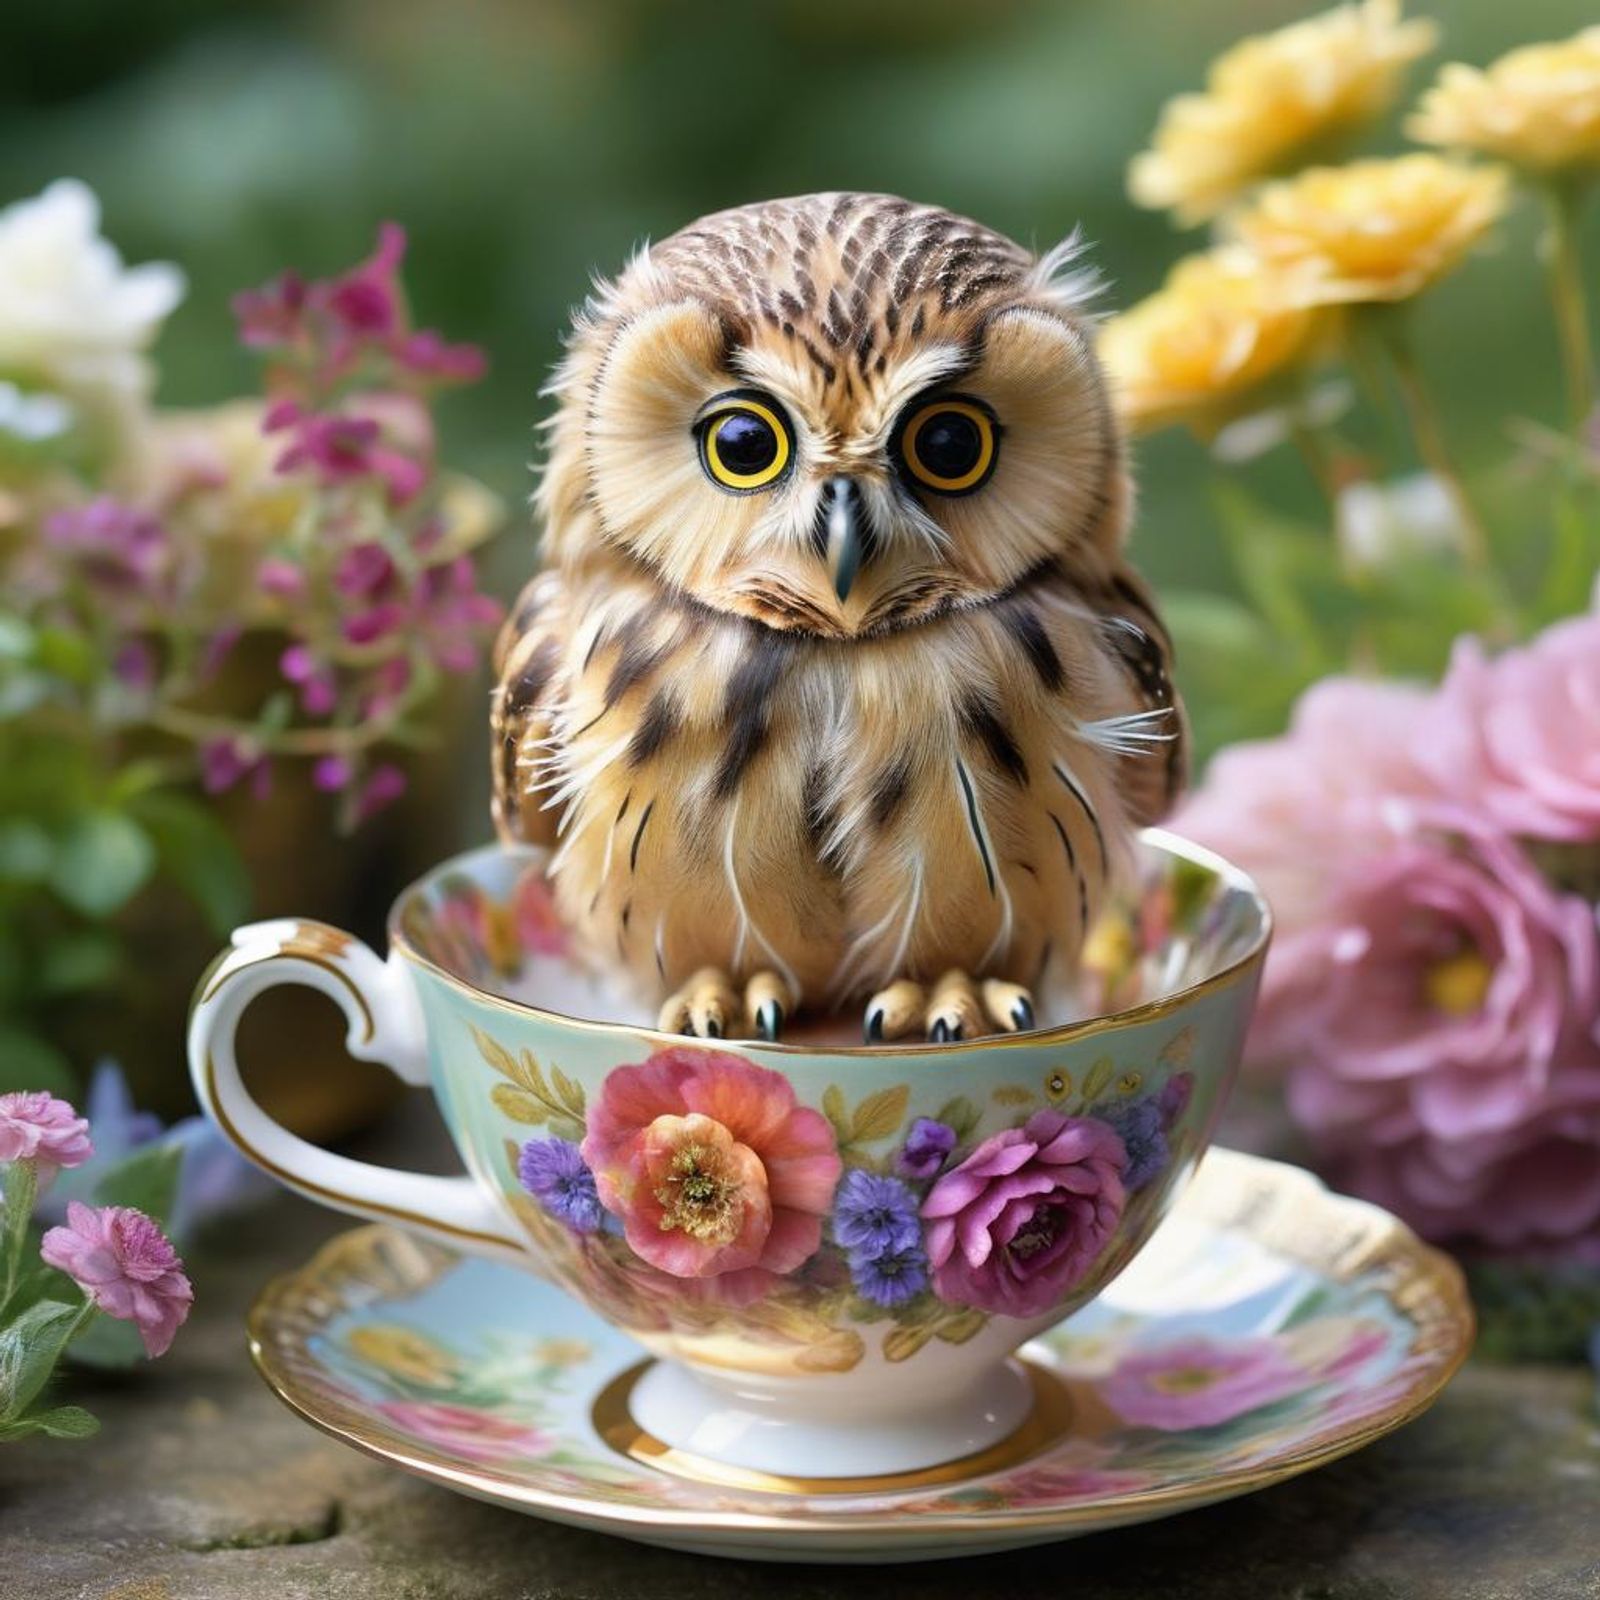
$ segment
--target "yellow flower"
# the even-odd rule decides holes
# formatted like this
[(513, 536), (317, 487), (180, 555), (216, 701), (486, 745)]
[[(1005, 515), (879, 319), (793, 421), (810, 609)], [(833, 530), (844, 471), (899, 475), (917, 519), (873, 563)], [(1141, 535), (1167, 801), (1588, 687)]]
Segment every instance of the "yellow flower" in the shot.
[(1279, 275), (1285, 293), (1305, 305), (1398, 301), (1414, 296), (1452, 270), (1505, 212), (1508, 183), (1504, 169), (1472, 166), (1420, 152), (1398, 158), (1361, 161), (1338, 167), (1316, 168), (1265, 188), (1251, 207), (1230, 220), (1231, 233)]
[(1408, 123), (1407, 132), (1423, 143), (1490, 153), (1534, 172), (1552, 173), (1584, 166), (1600, 166), (1600, 27), (1591, 27), (1563, 42), (1535, 44), (1511, 52), (1483, 70), (1460, 64), (1447, 65)]
[(1314, 148), (1380, 115), (1394, 100), (1405, 65), (1433, 47), (1437, 32), (1431, 21), (1401, 21), (1399, 0), (1360, 0), (1273, 32), (1241, 41), (1212, 64), (1204, 93), (1180, 95), (1164, 108), (1150, 149), (1136, 157), (1129, 170), (1129, 194), (1142, 207), (1175, 210), (1177, 221), (1186, 225), (1209, 219), (1257, 180), (1291, 169)]
[(1260, 400), (1262, 385), (1289, 372), (1309, 355), (1321, 320), (1302, 306), (1286, 303), (1277, 277), (1246, 251), (1225, 247), (1179, 261), (1160, 290), (1109, 322), (1100, 335), (1100, 351), (1122, 414), (1130, 426), (1147, 430), (1182, 421), (1207, 434)]
[(375, 1323), (356, 1327), (346, 1336), (347, 1347), (360, 1359), (398, 1377), (425, 1387), (446, 1388), (460, 1373), (460, 1363), (453, 1354), (433, 1340), (417, 1331), (399, 1324)]

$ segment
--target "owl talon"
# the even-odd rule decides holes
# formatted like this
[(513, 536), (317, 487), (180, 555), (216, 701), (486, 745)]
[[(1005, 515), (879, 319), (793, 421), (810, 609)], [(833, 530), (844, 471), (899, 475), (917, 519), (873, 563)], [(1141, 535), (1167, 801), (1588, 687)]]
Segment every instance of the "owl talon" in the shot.
[(1023, 1032), (1037, 1026), (1032, 994), (1022, 986), (994, 978), (976, 982), (957, 969), (944, 974), (930, 990), (908, 980), (900, 980), (872, 997), (865, 1011), (863, 1029), (866, 1042), (872, 1045), (923, 1031), (929, 1042), (941, 1044), (963, 1042), (991, 1032)]
[(727, 975), (717, 968), (705, 968), (695, 974), (661, 1006), (657, 1026), (660, 1031), (710, 1039), (755, 1036), (770, 1042), (778, 1040), (794, 998), (786, 982), (770, 971), (757, 973), (748, 981), (742, 998)]

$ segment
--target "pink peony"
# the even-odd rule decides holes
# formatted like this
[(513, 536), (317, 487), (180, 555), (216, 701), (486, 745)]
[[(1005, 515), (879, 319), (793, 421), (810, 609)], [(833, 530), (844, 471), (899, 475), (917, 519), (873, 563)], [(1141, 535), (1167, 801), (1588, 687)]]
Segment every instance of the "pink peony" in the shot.
[(1222, 751), (1211, 762), (1205, 783), (1177, 813), (1171, 825), (1247, 869), (1273, 906), (1278, 950), (1302, 928), (1320, 921), (1329, 895), (1349, 866), (1372, 852), (1374, 840), (1388, 832), (1387, 814), (1395, 799), (1439, 799), (1440, 788), (1416, 758), (1435, 722), (1427, 693), (1406, 686), (1332, 677), (1314, 686), (1297, 703), (1289, 731), (1280, 738), (1238, 744)]
[(117, 1319), (136, 1323), (149, 1357), (163, 1355), (188, 1314), (193, 1296), (191, 1285), (170, 1242), (152, 1219), (136, 1209), (116, 1206), (97, 1208), (70, 1201), (67, 1224), (49, 1229), (42, 1240), (41, 1256), (47, 1264), (70, 1275), (98, 1309)]
[(770, 1288), (774, 1276), (793, 1272), (818, 1249), (825, 1214), (842, 1169), (833, 1132), (821, 1113), (799, 1106), (785, 1077), (726, 1054), (686, 1047), (660, 1049), (643, 1064), (619, 1067), (609, 1074), (589, 1117), (581, 1154), (594, 1173), (602, 1204), (621, 1219), (629, 1246), (650, 1264), (680, 1279), (716, 1279), (718, 1294), (744, 1304)]
[(1589, 1030), (1600, 1008), (1600, 950), (1593, 913), (1581, 900), (1552, 890), (1512, 842), (1453, 813), (1442, 814), (1452, 832), (1402, 834), (1351, 875), (1319, 929), (1305, 933), (1271, 984), (1272, 1031), (1289, 1054), (1289, 1109), (1315, 1140), (1337, 1181), (1394, 1208), (1433, 1236), (1467, 1236), (1509, 1248), (1567, 1238), (1600, 1227), (1600, 1051)]
[(1459, 641), (1440, 694), (1436, 733), (1425, 744), (1420, 758), (1440, 779), (1508, 833), (1544, 840), (1600, 842), (1600, 614), (1589, 614), (1554, 626), (1527, 646), (1489, 660), (1475, 639)]
[(1083, 1279), (1118, 1226), (1125, 1199), (1123, 1141), (1106, 1123), (1046, 1109), (1035, 1113), (1023, 1127), (993, 1135), (935, 1183), (921, 1210), (927, 1222), (926, 1246), (937, 1294), (944, 1300), (1014, 1317), (1033, 1317), (1052, 1309)]
[(1261, 1337), (1215, 1340), (1203, 1334), (1194, 1334), (1130, 1354), (1097, 1386), (1101, 1397), (1119, 1417), (1130, 1424), (1175, 1432), (1221, 1424), (1310, 1388), (1316, 1378), (1292, 1360), (1274, 1339)]
[(423, 1439), (458, 1458), (482, 1464), (541, 1457), (554, 1449), (554, 1440), (537, 1427), (497, 1416), (490, 1411), (434, 1402), (393, 1401), (378, 1404), (377, 1410), (403, 1431)]
[(43, 1091), (19, 1091), (0, 1095), (0, 1162), (32, 1160), (40, 1185), (48, 1183), (59, 1169), (79, 1166), (93, 1154), (87, 1119), (80, 1117), (69, 1103)]

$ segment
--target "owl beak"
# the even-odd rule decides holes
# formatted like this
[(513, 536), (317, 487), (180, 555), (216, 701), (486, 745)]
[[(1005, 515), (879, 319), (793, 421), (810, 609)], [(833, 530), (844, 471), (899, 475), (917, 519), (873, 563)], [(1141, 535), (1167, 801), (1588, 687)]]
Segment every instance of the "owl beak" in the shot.
[(841, 603), (845, 601), (853, 586), (865, 556), (864, 508), (860, 488), (853, 477), (838, 475), (825, 480), (819, 512), (819, 530), (834, 590)]

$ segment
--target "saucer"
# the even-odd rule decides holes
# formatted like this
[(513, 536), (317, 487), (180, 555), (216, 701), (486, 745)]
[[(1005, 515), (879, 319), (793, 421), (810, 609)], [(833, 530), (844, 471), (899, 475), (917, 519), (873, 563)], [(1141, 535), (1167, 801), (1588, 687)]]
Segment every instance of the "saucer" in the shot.
[(1272, 1485), (1357, 1449), (1422, 1413), (1469, 1351), (1474, 1317), (1458, 1269), (1386, 1212), (1333, 1194), (1299, 1168), (1218, 1149), (1133, 1264), (1093, 1303), (1020, 1353), (1036, 1403), (1018, 1431), (980, 1456), (886, 1479), (794, 1479), (724, 1468), (655, 1441), (630, 1415), (629, 1394), (650, 1363), (630, 1339), (539, 1278), (377, 1225), (340, 1235), (304, 1267), (267, 1287), (250, 1314), (251, 1353), (267, 1382), (288, 1405), (330, 1435), (451, 1489), (536, 1515), (676, 1549), (768, 1560), (874, 1562), (954, 1557), (1042, 1543), (1185, 1511)]

